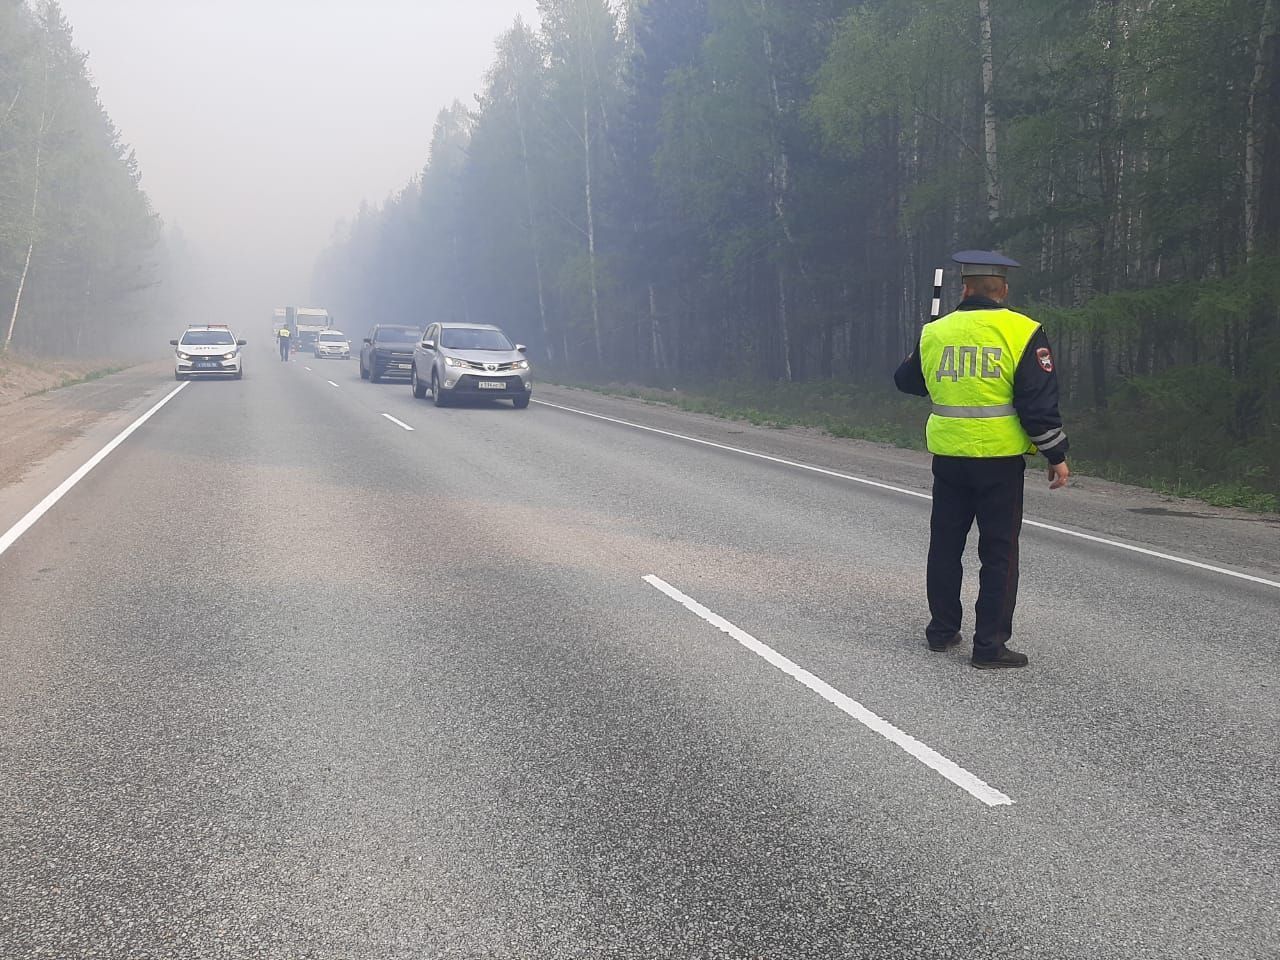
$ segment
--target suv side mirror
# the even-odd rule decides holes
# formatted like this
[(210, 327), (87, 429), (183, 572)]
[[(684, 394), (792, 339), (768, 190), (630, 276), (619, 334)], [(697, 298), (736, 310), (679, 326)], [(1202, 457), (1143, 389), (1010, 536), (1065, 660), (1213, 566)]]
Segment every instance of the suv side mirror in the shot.
[(362, 342), (366, 345), (370, 345), (372, 342), (371, 338), (367, 337), (365, 337)]
[(429, 340), (424, 340), (421, 345), (424, 348), (428, 350), (436, 350), (436, 345), (435, 341)]
[(169, 342), (171, 346), (177, 346), (179, 341), (176, 339), (171, 339)]
[(243, 346), (247, 345), (247, 341), (243, 339), (239, 339), (235, 342), (237, 346)]
[(523, 354), (527, 353), (528, 347), (522, 344), (517, 344), (515, 348), (517, 352)]

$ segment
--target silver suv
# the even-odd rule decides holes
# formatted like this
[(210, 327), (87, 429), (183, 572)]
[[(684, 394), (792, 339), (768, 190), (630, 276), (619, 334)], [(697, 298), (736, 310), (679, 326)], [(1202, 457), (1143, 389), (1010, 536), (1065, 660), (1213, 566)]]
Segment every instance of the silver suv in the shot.
[(499, 327), (489, 325), (450, 323), (437, 323), (429, 326), (414, 351), (411, 373), (411, 385), (414, 397), (420, 399), (430, 394), (437, 407), (466, 399), (511, 399), (516, 409), (526, 409), (530, 403), (533, 380), (525, 346), (512, 343)]

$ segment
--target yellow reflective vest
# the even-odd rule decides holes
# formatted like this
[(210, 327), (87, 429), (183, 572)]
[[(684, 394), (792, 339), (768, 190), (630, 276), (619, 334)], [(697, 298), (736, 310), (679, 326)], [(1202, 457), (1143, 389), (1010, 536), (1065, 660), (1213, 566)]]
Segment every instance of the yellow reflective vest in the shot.
[(926, 429), (928, 451), (941, 456), (988, 458), (1016, 456), (1036, 452), (1013, 407), (1015, 372), (1032, 337), (1041, 326), (1035, 321), (1009, 309), (959, 310), (923, 326), (920, 343), (920, 366), (934, 407)]

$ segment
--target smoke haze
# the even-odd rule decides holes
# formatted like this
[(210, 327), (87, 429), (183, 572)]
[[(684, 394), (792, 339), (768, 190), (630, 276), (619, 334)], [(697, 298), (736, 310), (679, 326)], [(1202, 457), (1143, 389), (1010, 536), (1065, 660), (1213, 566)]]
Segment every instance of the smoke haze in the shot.
[(458, 98), (469, 105), (493, 56), (494, 39), (519, 15), (536, 25), (536, 0), (471, 0), (462, 3), (413, 0), (229, 0), (212, 5), (202, 0), (63, 0), (62, 5), (106, 107), (127, 142), (136, 149), (148, 194), (161, 217), (183, 235), (203, 279), (202, 304), (178, 322), (197, 321), (196, 311), (225, 310), (251, 324), (273, 305), (309, 301), (312, 264), (339, 220), (350, 216), (364, 200), (374, 204), (405, 183), (424, 165), (436, 111)]

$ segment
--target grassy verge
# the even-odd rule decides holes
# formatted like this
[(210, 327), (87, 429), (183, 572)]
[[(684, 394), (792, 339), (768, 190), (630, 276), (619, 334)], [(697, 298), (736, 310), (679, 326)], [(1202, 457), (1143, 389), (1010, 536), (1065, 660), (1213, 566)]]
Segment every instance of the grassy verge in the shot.
[(95, 369), (79, 375), (72, 374), (64, 371), (59, 374), (60, 379), (56, 385), (37, 391), (37, 393), (45, 393), (71, 386), (94, 381), (129, 369), (130, 365), (126, 364), (118, 364)]
[(799, 384), (758, 384), (747, 382), (729, 382), (701, 385), (695, 391), (681, 387), (664, 389), (630, 384), (574, 382), (559, 380), (562, 385), (612, 396), (627, 397), (727, 419), (745, 421), (760, 426), (778, 427), (803, 426), (819, 428), (836, 437), (875, 441), (909, 449), (923, 449), (920, 406), (909, 398), (860, 391), (852, 386), (830, 382)]
[(75, 380), (63, 384), (64, 386), (72, 383), (87, 382), (93, 381), (99, 379), (130, 369), (133, 364), (119, 363), (96, 369)]
[[(833, 436), (883, 443), (906, 449), (924, 450), (925, 403), (917, 398), (830, 381), (792, 384), (733, 381), (661, 388), (623, 383), (594, 383), (552, 378), (552, 382), (605, 395), (632, 398), (698, 413), (770, 427), (802, 426), (820, 429)], [(1268, 481), (1268, 471), (1234, 462), (1232, 456), (1210, 457), (1218, 462), (1217, 469), (1168, 449), (1138, 449), (1131, 439), (1138, 434), (1136, 425), (1069, 412), (1065, 415), (1073, 438), (1072, 467), (1080, 474), (1151, 489), (1169, 495), (1200, 500), (1214, 506), (1237, 508), (1260, 513), (1280, 512), (1280, 497)]]
[(9, 354), (0, 356), (0, 405), (70, 386), (100, 379), (130, 368), (132, 364), (123, 361), (75, 360), (56, 361)]

